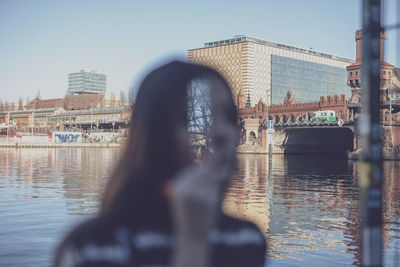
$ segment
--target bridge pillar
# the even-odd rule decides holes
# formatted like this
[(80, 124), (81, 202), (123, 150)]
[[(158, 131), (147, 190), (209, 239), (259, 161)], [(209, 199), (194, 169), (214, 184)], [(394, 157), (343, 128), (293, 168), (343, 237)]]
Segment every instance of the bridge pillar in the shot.
[(395, 125), (391, 126), (392, 137), (393, 141), (393, 146), (395, 149), (400, 147), (400, 125)]
[[(400, 124), (388, 125), (387, 123), (380, 126), (383, 157), (383, 158), (390, 160), (400, 160)], [(354, 152), (349, 153), (349, 158), (354, 159), (358, 159), (360, 156), (360, 144), (358, 124), (354, 125)]]
[(259, 132), (260, 127), (260, 123), (259, 119), (248, 118), (243, 120), (244, 125), (243, 126), (245, 130), (245, 141), (240, 144), (237, 149), (237, 153), (260, 153), (262, 154), (267, 153), (268, 142), (267, 139), (267, 133), (265, 129), (261, 129)]
[(267, 150), (268, 145), (267, 138), (267, 133), (266, 129), (262, 129), (261, 132), (261, 145), (264, 150)]
[(258, 131), (259, 125), (259, 121), (258, 119), (254, 119), (248, 118), (250, 119), (244, 119), (245, 126), (246, 132), (246, 140), (245, 144), (252, 144), (257, 143), (258, 139), (259, 141)]
[(353, 151), (357, 151), (358, 147), (358, 135), (359, 137), (358, 131), (359, 133), (358, 128), (358, 123), (359, 122), (355, 121), (354, 128), (353, 144)]

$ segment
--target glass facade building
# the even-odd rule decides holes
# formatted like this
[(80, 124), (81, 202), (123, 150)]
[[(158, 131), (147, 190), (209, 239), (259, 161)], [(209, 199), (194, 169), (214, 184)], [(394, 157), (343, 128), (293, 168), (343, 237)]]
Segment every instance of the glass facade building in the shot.
[(77, 73), (73, 73), (69, 74), (68, 79), (68, 93), (76, 94), (85, 93), (100, 93), (105, 94), (106, 90), (106, 75), (99, 73), (95, 71), (88, 71), (82, 70)]
[(347, 73), (345, 68), (342, 68), (328, 65), (291, 58), (275, 55), (271, 55), (272, 66), (271, 77), (271, 100), (272, 104), (281, 104), (287, 92), (291, 92), (296, 102), (302, 102), (319, 101), (320, 96), (347, 94), (349, 94), (347, 83)]
[(282, 104), (287, 92), (292, 92), (295, 102), (305, 102), (318, 101), (320, 96), (350, 94), (350, 89), (347, 85), (346, 67), (353, 63), (353, 59), (338, 56), (317, 51), (311, 48), (302, 48), (247, 36), (237, 36), (233, 38), (205, 43), (203, 47), (188, 50), (188, 61), (194, 63), (209, 66), (219, 71), (231, 87), (234, 98), (238, 103), (239, 96), (245, 97), (247, 106), (254, 106), (260, 101), (270, 104)]

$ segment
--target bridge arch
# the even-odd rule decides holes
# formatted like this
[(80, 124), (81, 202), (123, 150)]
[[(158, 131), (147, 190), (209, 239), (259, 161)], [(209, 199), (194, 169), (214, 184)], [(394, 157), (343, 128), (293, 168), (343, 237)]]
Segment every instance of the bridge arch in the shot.
[(282, 121), (283, 123), (287, 123), (288, 122), (288, 118), (286, 114), (285, 113), (282, 117)]
[(351, 127), (328, 126), (326, 127), (310, 127), (299, 126), (295, 127), (280, 127), (275, 129), (274, 140), (274, 144), (283, 150), (283, 153), (292, 154), (342, 154), (346, 154), (354, 150), (354, 134)]
[(294, 113), (290, 114), (289, 118), (289, 122), (294, 123), (292, 122), (296, 122), (296, 118), (294, 114), (292, 114)]
[(280, 123), (281, 120), (280, 119), (279, 115), (276, 115), (275, 118), (275, 123)]

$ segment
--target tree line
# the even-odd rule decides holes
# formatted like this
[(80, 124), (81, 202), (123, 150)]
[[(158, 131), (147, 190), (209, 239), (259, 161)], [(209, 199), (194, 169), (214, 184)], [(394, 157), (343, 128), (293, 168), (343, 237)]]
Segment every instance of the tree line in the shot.
[[(19, 97), (19, 98), (18, 102), (12, 102), (7, 100), (1, 99), (0, 100), (0, 111), (6, 111), (23, 110), (27, 108), (28, 103), (32, 102), (31, 101), (28, 97), (25, 102), (22, 97)], [(118, 100), (116, 99), (116, 95), (113, 93), (110, 94), (109, 105), (112, 106), (124, 106), (129, 103), (129, 99), (128, 99), (123, 91), (121, 91)], [(40, 93), (39, 91), (34, 99), (35, 100), (40, 100), (41, 98)], [(105, 99), (103, 99), (102, 104), (101, 102), (100, 106), (105, 107), (105, 102), (104, 104)], [(68, 107), (64, 105), (65, 107), (63, 108), (68, 109)]]
[[(22, 110), (25, 108), (25, 104), (22, 98), (20, 97), (18, 101), (19, 102), (10, 102), (6, 100), (0, 99), (0, 111), (15, 110)], [(29, 102), (29, 100), (26, 101)]]

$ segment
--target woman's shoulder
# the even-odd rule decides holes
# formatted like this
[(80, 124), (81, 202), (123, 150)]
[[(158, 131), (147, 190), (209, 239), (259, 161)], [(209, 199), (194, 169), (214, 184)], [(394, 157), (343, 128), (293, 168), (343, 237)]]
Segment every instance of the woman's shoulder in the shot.
[(261, 245), (265, 244), (265, 236), (255, 224), (249, 221), (244, 220), (231, 217), (224, 214), (220, 217), (220, 221), (217, 232), (217, 237), (219, 234), (221, 239), (223, 237), (227, 240), (231, 240), (239, 245), (242, 244), (244, 245), (247, 244)]
[(216, 253), (215, 258), (216, 261), (215, 266), (223, 266), (220, 264), (227, 264), (228, 261), (229, 266), (263, 266), (264, 264), (266, 252), (266, 240), (264, 235), (257, 226), (250, 222), (243, 220), (230, 217), (226, 215), (222, 215), (220, 219), (219, 227), (211, 234), (211, 238), (214, 244), (215, 252)]
[(130, 257), (129, 240), (129, 231), (125, 226), (112, 223), (102, 217), (95, 217), (84, 222), (77, 226), (68, 234), (60, 245), (57, 251), (55, 261), (55, 266), (78, 266), (83, 265), (87, 262), (102, 262), (113, 261), (120, 262), (129, 261)]
[(96, 216), (96, 217), (86, 220), (73, 228), (65, 238), (63, 243), (71, 243), (78, 244), (89, 242), (100, 242), (108, 236), (108, 234), (114, 230), (115, 226), (110, 225), (102, 216)]

